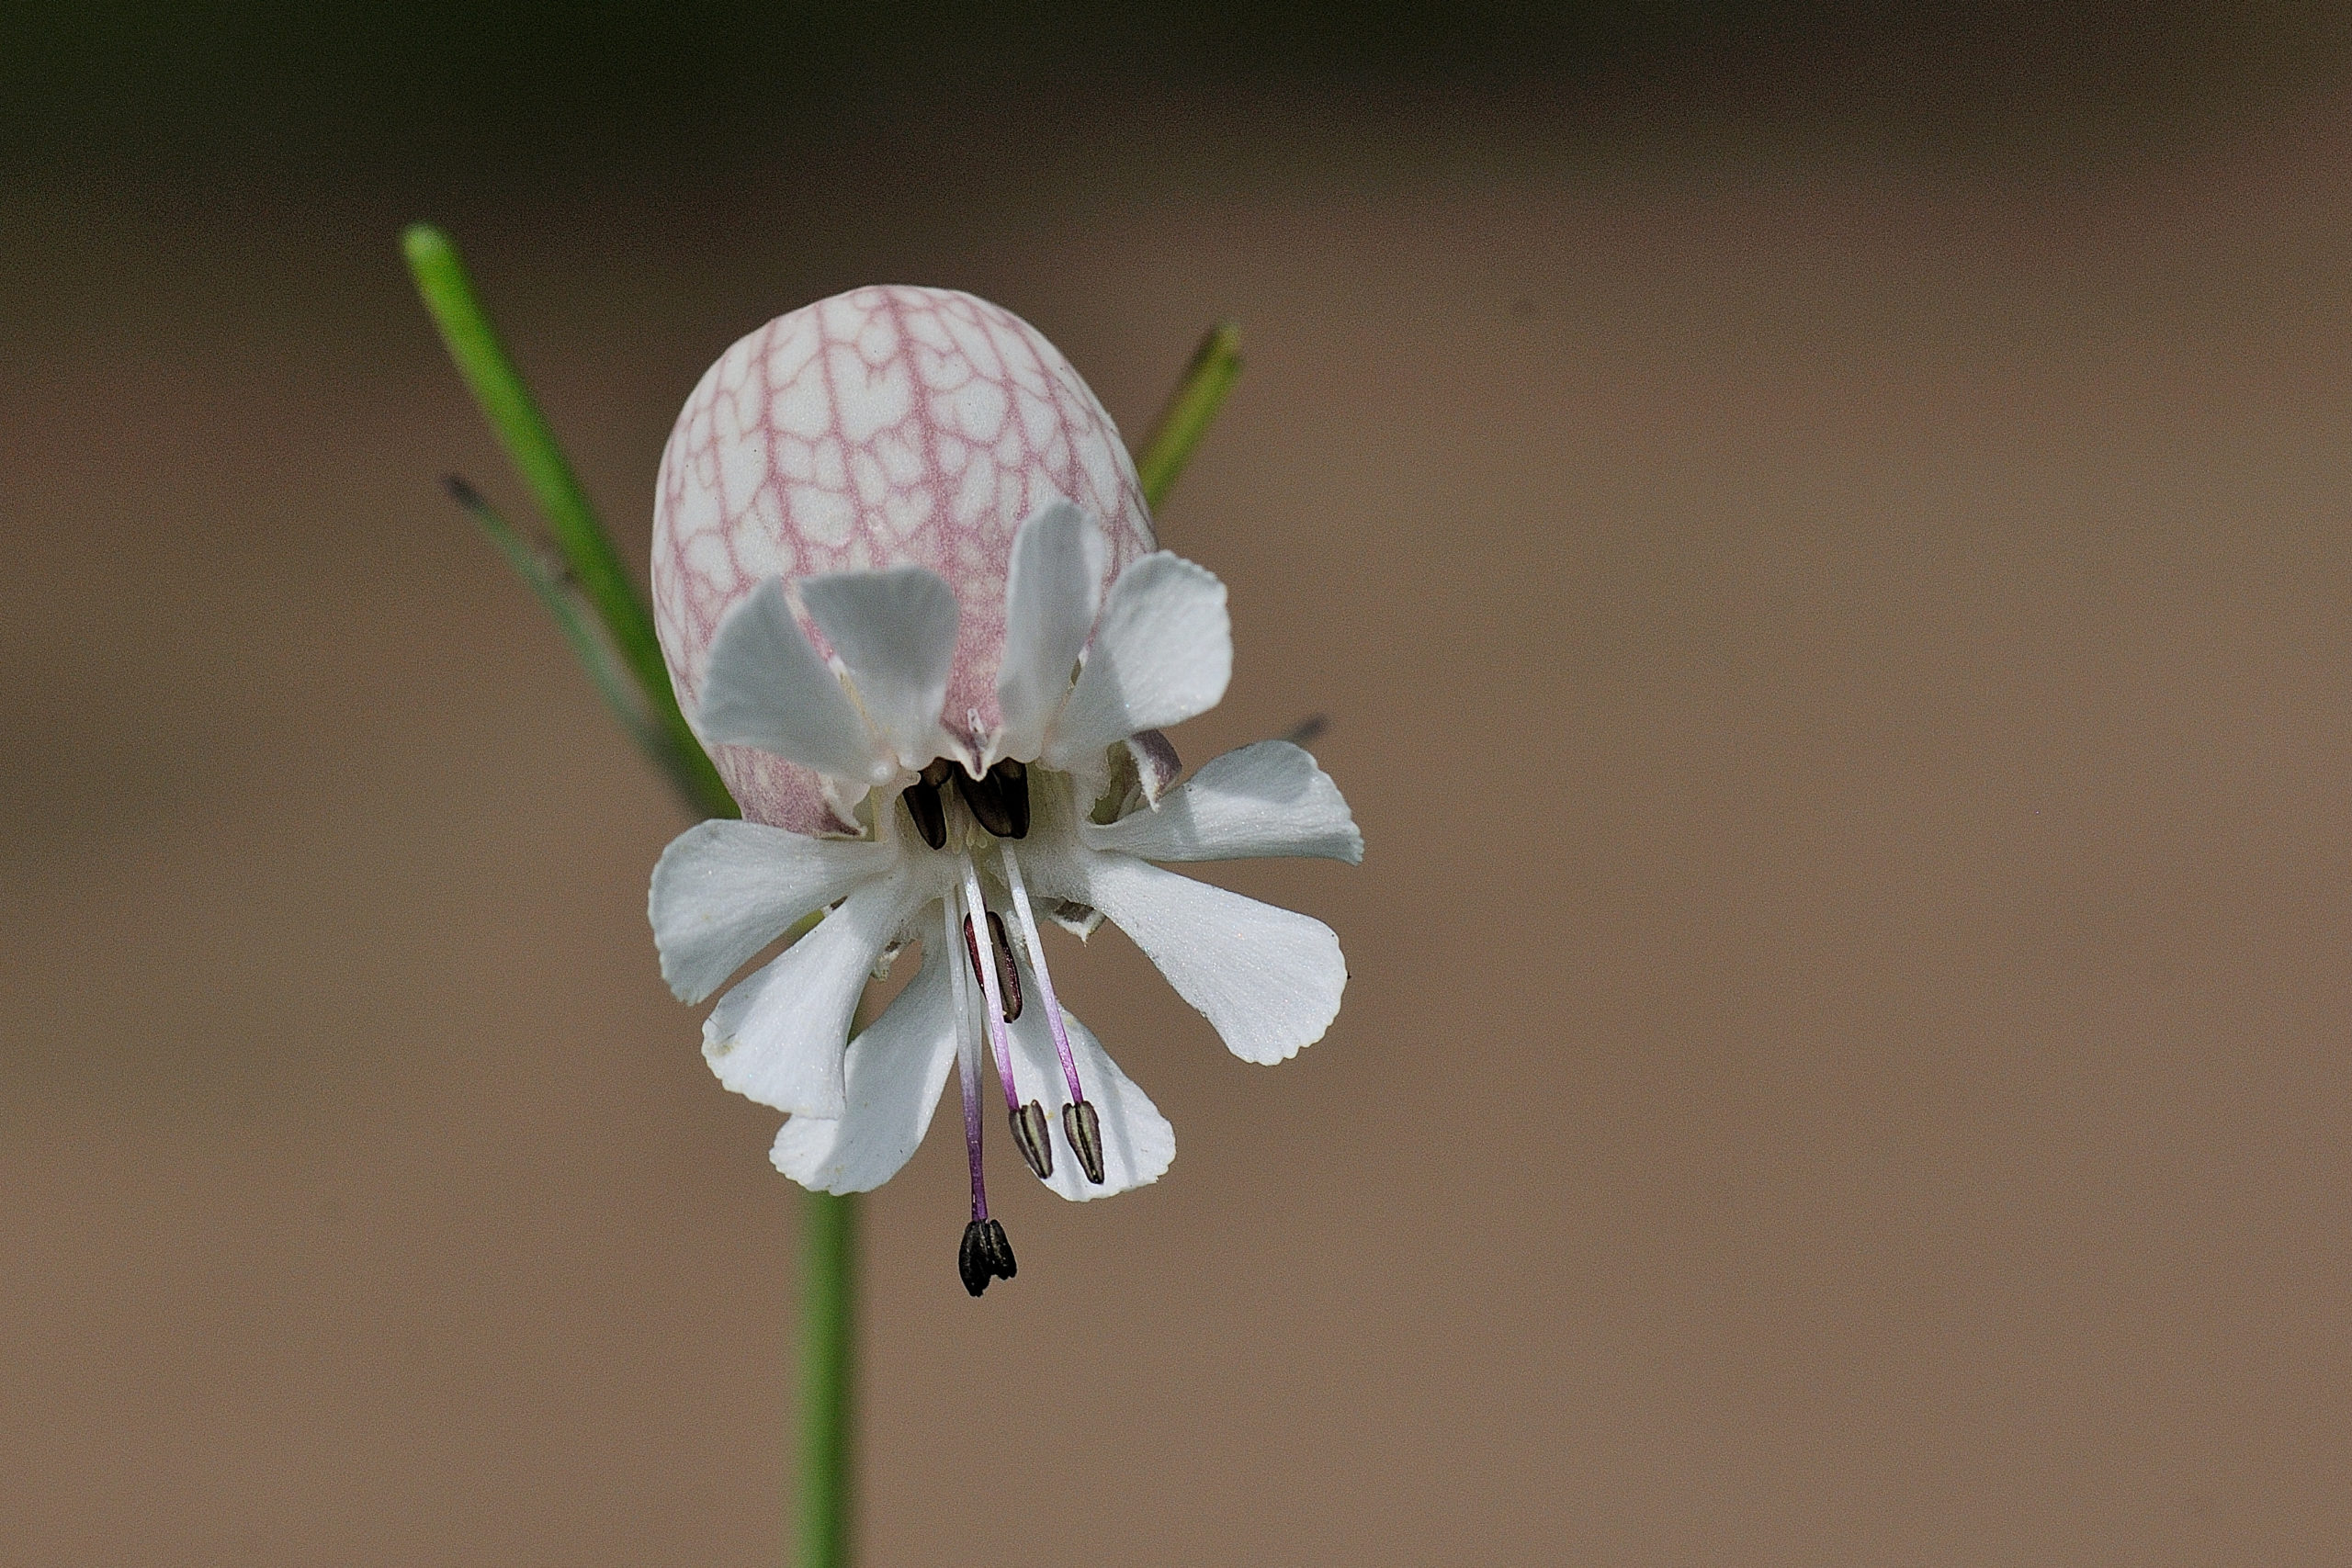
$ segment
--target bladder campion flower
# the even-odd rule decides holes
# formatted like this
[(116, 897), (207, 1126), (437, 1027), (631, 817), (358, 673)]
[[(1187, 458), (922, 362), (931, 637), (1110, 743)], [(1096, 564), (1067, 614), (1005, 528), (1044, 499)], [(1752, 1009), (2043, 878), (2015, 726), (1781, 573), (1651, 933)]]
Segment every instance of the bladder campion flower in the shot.
[[(982, 1166), (984, 1075), (1002, 1092), (1012, 1141), (1039, 1180), (1079, 1201), (1151, 1182), (1174, 1157), (1170, 1124), (1057, 996), (1039, 932), (1042, 920), (1087, 935), (1106, 917), (1128, 934), (1241, 1058), (1272, 1064), (1320, 1037), (1337, 1012), (1347, 974), (1336, 937), (1325, 925), (1152, 865), (1277, 854), (1361, 860), (1361, 838), (1340, 792), (1303, 750), (1271, 740), (1218, 756), (1183, 784), (1163, 730), (1220, 701), (1232, 666), (1225, 587), (1201, 567), (1157, 550), (1135, 471), (1112, 423), (1068, 362), (1027, 323), (968, 294), (880, 287), (838, 296), (780, 318), (730, 347), (687, 400), (662, 461), (652, 567), (658, 631), (678, 696), (748, 819), (706, 821), (673, 840), (654, 869), (649, 908), (665, 979), (684, 1000), (699, 1001), (803, 918), (824, 911), (815, 927), (722, 998), (704, 1025), (704, 1052), (724, 1086), (789, 1115), (772, 1150), (780, 1171), (822, 1191), (871, 1190), (901, 1168), (926, 1131), (951, 1066), (959, 1068), (972, 1192), (959, 1272), (974, 1295), (1016, 1269), (1001, 1224), (989, 1216)], [(915, 942), (924, 950), (918, 976), (854, 1041), (847, 1033), (864, 983)]]

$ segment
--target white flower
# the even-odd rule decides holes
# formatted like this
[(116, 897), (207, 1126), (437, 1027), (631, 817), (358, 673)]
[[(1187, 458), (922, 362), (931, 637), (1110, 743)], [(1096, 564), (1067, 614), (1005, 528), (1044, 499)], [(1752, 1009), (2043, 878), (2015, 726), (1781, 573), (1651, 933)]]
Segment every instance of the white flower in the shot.
[[(960, 1068), (973, 1201), (960, 1265), (973, 1294), (1014, 1269), (1001, 1224), (989, 1217), (981, 1162), (984, 1057), (990, 1059), (1015, 1143), (1035, 1173), (1065, 1198), (1086, 1200), (1153, 1181), (1172, 1161), (1173, 1132), (1150, 1100), (1057, 998), (1038, 932), (1041, 916), (1084, 934), (1103, 917), (1123, 929), (1242, 1059), (1272, 1064), (1321, 1037), (1338, 1010), (1347, 975), (1336, 936), (1322, 923), (1161, 869), (1152, 863), (1296, 854), (1359, 862), (1362, 839), (1337, 788), (1302, 749), (1273, 740), (1227, 752), (1171, 789), (1176, 758), (1159, 732), (1218, 703), (1231, 672), (1230, 631), (1222, 583), (1166, 551), (1134, 558), (1103, 594), (1106, 539), (1091, 516), (1057, 500), (1023, 521), (1010, 551), (993, 726), (944, 722), (961, 611), (946, 580), (922, 566), (766, 580), (726, 614), (712, 640), (695, 717), (707, 741), (754, 748), (821, 774), (826, 800), (862, 838), (820, 838), (749, 821), (706, 821), (675, 840), (654, 870), (649, 907), (665, 978), (683, 1000), (700, 1000), (802, 919), (824, 911), (815, 927), (722, 998), (704, 1026), (705, 1053), (725, 1087), (790, 1115), (772, 1151), (779, 1170), (833, 1193), (871, 1190), (901, 1168), (926, 1132), (951, 1066)], [(921, 942), (922, 970), (876, 1021), (846, 1040), (865, 982), (901, 945)], [(821, 658), (794, 615), (797, 604), (834, 655)]]

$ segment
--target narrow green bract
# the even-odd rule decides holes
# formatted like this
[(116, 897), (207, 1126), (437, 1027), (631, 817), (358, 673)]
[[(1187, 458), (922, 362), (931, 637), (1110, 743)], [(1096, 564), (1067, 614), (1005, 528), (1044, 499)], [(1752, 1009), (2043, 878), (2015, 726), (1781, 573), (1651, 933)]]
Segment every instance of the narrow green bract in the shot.
[(1147, 504), (1157, 510), (1217, 414), (1242, 369), (1238, 329), (1232, 322), (1221, 322), (1204, 336), (1167, 406), (1136, 457), (1137, 474)]

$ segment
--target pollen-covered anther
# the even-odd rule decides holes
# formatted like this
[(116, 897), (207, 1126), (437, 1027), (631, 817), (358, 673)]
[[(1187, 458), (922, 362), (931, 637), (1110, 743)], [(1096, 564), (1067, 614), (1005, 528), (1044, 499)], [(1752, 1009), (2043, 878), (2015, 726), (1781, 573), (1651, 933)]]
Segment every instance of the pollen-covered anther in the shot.
[(1064, 1107), (1062, 1116), (1065, 1134), (1090, 1181), (1099, 1186), (1107, 1179), (1099, 1114), (1091, 1100), (1080, 1100)]
[(1012, 1280), (1018, 1270), (1016, 1262), (1001, 1223), (992, 1219), (974, 1219), (966, 1225), (959, 1249), (959, 1273), (970, 1295), (980, 1297), (994, 1279)]
[(1049, 1138), (1049, 1123), (1040, 1101), (1034, 1100), (1008, 1112), (1013, 1141), (1033, 1172), (1041, 1180), (1050, 1179), (1053, 1169), (1053, 1157)]
[(994, 764), (977, 780), (958, 768), (953, 776), (959, 794), (980, 825), (998, 839), (1025, 839), (1031, 822), (1025, 764), (1008, 758)]

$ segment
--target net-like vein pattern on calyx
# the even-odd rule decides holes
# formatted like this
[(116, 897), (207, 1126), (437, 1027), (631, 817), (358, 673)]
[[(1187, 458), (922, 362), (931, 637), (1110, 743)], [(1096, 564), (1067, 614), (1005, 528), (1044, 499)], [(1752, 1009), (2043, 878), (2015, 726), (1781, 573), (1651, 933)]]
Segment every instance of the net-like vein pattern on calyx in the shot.
[[(1109, 547), (1105, 581), (1155, 544), (1133, 466), (1114, 423), (1066, 359), (1024, 321), (966, 293), (918, 288), (876, 286), (837, 296), (778, 318), (734, 344), (705, 376), (684, 408), (662, 457), (656, 503), (652, 582), (657, 625), (671, 674), (691, 716), (710, 643), (724, 613), (763, 579), (915, 563), (939, 572), (955, 589), (962, 615), (944, 718), (956, 729), (983, 734), (999, 722), (993, 682), (1003, 642), (1004, 579), (1012, 535), (1028, 514), (1057, 496), (1075, 502), (1102, 524)], [(714, 757), (748, 816), (807, 832), (838, 828), (807, 772), (744, 748), (718, 747)], [(802, 624), (822, 653), (831, 650), (804, 616)]]

